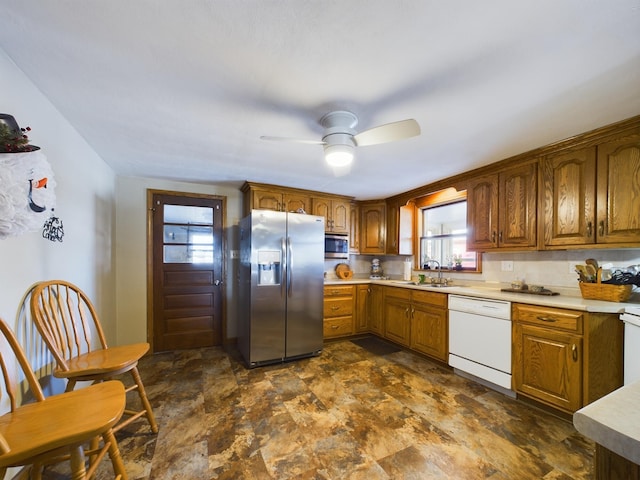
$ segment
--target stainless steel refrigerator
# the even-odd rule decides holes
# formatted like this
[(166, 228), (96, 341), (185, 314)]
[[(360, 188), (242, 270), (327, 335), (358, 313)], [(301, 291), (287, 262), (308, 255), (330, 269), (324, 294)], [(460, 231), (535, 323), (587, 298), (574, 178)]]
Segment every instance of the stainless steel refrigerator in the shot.
[(254, 210), (240, 221), (239, 315), (238, 334), (238, 347), (248, 366), (252, 367), (320, 354), (323, 344), (324, 227), (324, 217), (311, 215), (263, 210)]

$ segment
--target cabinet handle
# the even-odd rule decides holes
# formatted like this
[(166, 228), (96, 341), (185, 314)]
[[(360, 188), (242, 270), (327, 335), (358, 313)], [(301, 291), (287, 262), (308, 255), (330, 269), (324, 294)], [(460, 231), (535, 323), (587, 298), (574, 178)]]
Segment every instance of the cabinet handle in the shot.
[(587, 237), (591, 237), (593, 232), (593, 225), (591, 221), (590, 220), (587, 224)]
[(335, 330), (339, 328), (337, 325), (335, 325), (331, 326), (332, 329)]
[(604, 236), (604, 221), (601, 220), (599, 223), (599, 234), (600, 236)]
[(578, 359), (578, 354), (577, 347), (574, 343), (572, 346), (572, 357), (574, 362), (576, 362)]
[(340, 291), (336, 290), (332, 290), (332, 292), (330, 292), (334, 295), (336, 295), (340, 293)]
[(332, 310), (334, 311), (339, 309), (341, 307), (336, 306), (332, 306), (331, 309)]
[(491, 235), (491, 242), (494, 243), (495, 243), (496, 239), (496, 233), (494, 230)]
[(552, 317), (541, 316), (537, 316), (536, 318), (541, 321), (547, 322), (551, 322), (551, 323), (556, 321), (556, 319)]
[(410, 310), (408, 306), (405, 311), (405, 317), (408, 318), (409, 318), (409, 312)]
[(499, 233), (499, 242), (502, 243), (503, 239), (503, 233), (501, 230)]

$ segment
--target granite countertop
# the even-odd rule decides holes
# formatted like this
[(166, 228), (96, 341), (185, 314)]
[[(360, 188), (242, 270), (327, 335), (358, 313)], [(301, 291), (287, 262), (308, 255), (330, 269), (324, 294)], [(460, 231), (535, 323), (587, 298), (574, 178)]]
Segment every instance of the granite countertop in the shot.
[(460, 285), (454, 285), (443, 288), (420, 285), (416, 285), (411, 282), (399, 280), (372, 280), (368, 278), (354, 278), (350, 280), (330, 279), (325, 279), (325, 285), (375, 284), (420, 290), (425, 290), (448, 294), (453, 294), (521, 303), (599, 313), (623, 313), (626, 306), (638, 306), (640, 302), (640, 293), (635, 292), (629, 302), (612, 302), (596, 300), (588, 300), (581, 297), (579, 290), (575, 289), (576, 295), (567, 294), (566, 290), (559, 295), (550, 296), (511, 292), (503, 292), (500, 288), (507, 288), (498, 284), (481, 283), (469, 284), (459, 281)]
[(622, 387), (575, 412), (573, 418), (574, 427), (581, 433), (609, 450), (614, 452), (632, 462), (640, 465), (640, 380), (631, 384)]

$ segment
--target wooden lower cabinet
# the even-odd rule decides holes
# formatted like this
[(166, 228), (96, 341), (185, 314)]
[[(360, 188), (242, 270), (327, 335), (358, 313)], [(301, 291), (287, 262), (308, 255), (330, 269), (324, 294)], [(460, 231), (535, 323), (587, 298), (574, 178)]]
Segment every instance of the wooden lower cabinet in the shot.
[(356, 309), (354, 322), (355, 326), (355, 333), (363, 333), (368, 331), (369, 327), (370, 298), (371, 286), (368, 284), (355, 285), (356, 291)]
[(438, 360), (446, 362), (448, 357), (448, 326), (447, 295), (442, 293), (423, 291), (394, 287), (385, 287), (384, 302), (384, 331), (383, 336), (387, 339), (432, 357)]
[(448, 362), (448, 313), (447, 308), (448, 296), (439, 292), (412, 292), (410, 348), (435, 358), (444, 362)]
[(623, 336), (622, 323), (615, 314), (601, 314), (513, 303), (513, 387), (519, 394), (571, 414), (622, 385), (622, 360)]
[(368, 311), (368, 327), (370, 332), (382, 336), (384, 335), (384, 290), (386, 288), (380, 285), (371, 284), (370, 289)]
[(323, 334), (324, 338), (331, 338), (352, 335), (354, 331), (355, 285), (324, 286), (324, 307)]
[(387, 287), (385, 290), (384, 301), (384, 337), (399, 344), (409, 347), (410, 343), (411, 307), (411, 290), (402, 288)]
[(595, 462), (596, 480), (640, 480), (640, 466), (596, 443)]

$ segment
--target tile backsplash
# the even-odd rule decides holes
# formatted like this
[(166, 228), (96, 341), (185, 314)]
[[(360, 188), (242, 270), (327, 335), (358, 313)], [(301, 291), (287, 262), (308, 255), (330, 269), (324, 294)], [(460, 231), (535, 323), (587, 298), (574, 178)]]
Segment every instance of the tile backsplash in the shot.
[[(538, 284), (548, 288), (557, 287), (579, 290), (574, 265), (583, 264), (586, 258), (594, 258), (601, 264), (611, 264), (615, 267), (623, 267), (640, 264), (640, 248), (636, 249), (602, 249), (559, 251), (547, 251), (508, 253), (485, 253), (482, 257), (482, 274), (450, 272), (443, 273), (446, 277), (465, 282), (487, 282), (508, 284), (516, 279), (523, 280), (528, 284)], [(385, 276), (396, 279), (402, 278), (405, 260), (412, 257), (403, 256), (367, 255), (351, 255), (348, 261), (356, 277), (365, 278), (369, 275), (372, 258), (379, 258)], [(325, 269), (327, 278), (335, 278), (335, 265), (346, 261), (325, 260)], [(513, 261), (513, 271), (502, 271), (502, 261)]]

